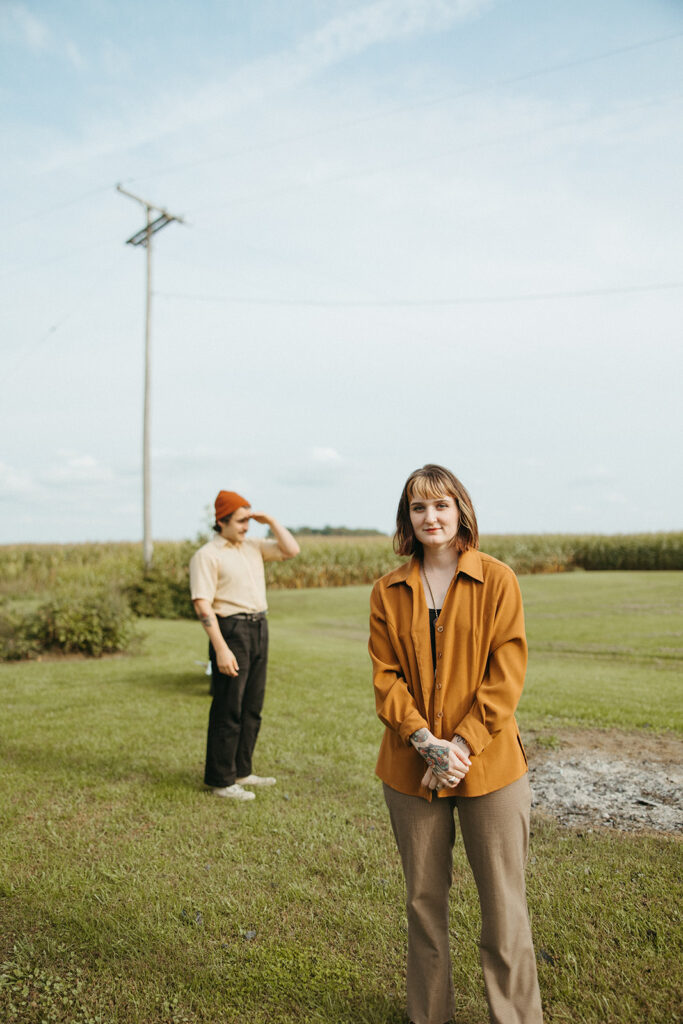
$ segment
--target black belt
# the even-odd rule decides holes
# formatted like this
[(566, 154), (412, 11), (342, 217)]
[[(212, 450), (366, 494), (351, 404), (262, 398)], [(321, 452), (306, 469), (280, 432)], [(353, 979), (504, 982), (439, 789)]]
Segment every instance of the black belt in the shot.
[(257, 622), (266, 619), (266, 612), (260, 612), (256, 613), (238, 613), (227, 616), (218, 616), (216, 617), (224, 620), (229, 619), (234, 619), (242, 621)]

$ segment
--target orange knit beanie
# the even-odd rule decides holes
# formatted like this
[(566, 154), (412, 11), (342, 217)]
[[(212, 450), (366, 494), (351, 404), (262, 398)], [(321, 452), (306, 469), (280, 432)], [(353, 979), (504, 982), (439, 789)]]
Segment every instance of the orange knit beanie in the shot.
[(243, 497), (236, 492), (221, 490), (218, 494), (215, 500), (215, 516), (217, 522), (230, 515), (240, 507), (249, 507), (250, 503)]

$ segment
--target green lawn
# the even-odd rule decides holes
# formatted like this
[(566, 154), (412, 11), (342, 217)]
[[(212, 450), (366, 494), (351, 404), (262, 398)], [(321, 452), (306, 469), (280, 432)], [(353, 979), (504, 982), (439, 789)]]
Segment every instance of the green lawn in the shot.
[[(256, 769), (278, 775), (279, 785), (245, 806), (210, 798), (201, 785), (209, 686), (193, 660), (205, 657), (205, 638), (199, 624), (151, 621), (142, 654), (96, 661), (70, 660), (1, 666), (0, 895), (0, 1019), (4, 1024), (243, 1024), (399, 1024), (403, 1019), (404, 913), (400, 868), (373, 766), (381, 728), (375, 717), (367, 652), (367, 586), (332, 590), (274, 592), (271, 596), (272, 670)], [(540, 817), (534, 822), (529, 877), (529, 896), (547, 1022), (671, 1023), (681, 1010), (681, 936), (675, 908), (681, 894), (681, 844), (674, 838), (567, 831)], [(523, 728), (559, 733), (564, 726), (681, 731), (681, 573), (578, 574), (523, 578), (532, 661), (519, 717)], [(478, 964), (476, 894), (459, 845), (451, 915), (459, 951), (454, 967), (460, 1022), (483, 1024), (487, 1018)]]

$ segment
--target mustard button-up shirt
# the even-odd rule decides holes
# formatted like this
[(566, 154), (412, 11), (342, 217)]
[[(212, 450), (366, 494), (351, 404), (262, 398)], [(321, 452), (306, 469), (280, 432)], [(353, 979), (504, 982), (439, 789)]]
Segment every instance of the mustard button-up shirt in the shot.
[(408, 740), (415, 731), (426, 726), (436, 737), (451, 739), (456, 732), (468, 742), (472, 754), (470, 771), (455, 790), (441, 790), (439, 795), (477, 796), (492, 792), (520, 778), (528, 768), (514, 714), (523, 688), (527, 657), (522, 600), (516, 576), (507, 565), (477, 550), (471, 549), (461, 553), (455, 575), (443, 603), (436, 630), (436, 671), (433, 664), (428, 610), (420, 577), (420, 563), (416, 558), (378, 580), (371, 594), (370, 645), (377, 714), (386, 727), (380, 748), (376, 771), (381, 780), (400, 792), (432, 799), (432, 792), (420, 784), (427, 765)]

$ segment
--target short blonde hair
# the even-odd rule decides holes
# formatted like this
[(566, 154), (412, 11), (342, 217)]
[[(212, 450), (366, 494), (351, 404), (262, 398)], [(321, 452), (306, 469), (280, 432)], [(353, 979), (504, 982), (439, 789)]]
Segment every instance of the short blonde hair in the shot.
[(427, 499), (448, 495), (453, 498), (458, 509), (458, 528), (453, 546), (460, 552), (478, 547), (479, 538), (477, 521), (471, 498), (463, 485), (451, 471), (439, 465), (427, 464), (411, 473), (402, 491), (396, 518), (396, 530), (393, 541), (394, 551), (400, 555), (417, 555), (421, 558), (423, 551), (422, 544), (415, 537), (410, 517), (410, 503), (416, 496)]

